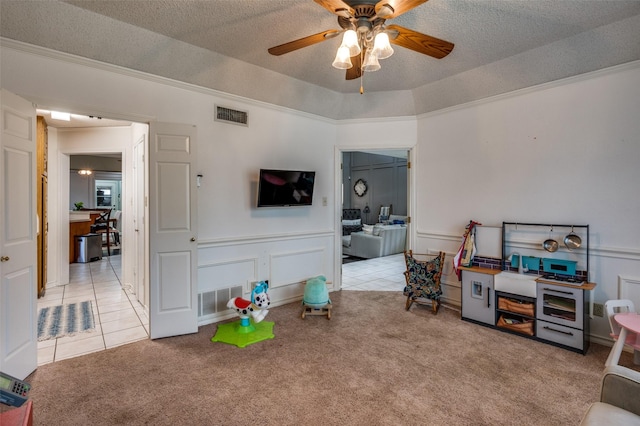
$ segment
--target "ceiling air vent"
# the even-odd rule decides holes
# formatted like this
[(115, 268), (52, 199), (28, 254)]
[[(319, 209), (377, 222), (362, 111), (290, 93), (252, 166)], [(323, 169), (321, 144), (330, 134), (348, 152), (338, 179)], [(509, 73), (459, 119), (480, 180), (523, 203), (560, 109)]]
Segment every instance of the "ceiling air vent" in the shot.
[(243, 111), (234, 110), (226, 107), (216, 106), (216, 121), (220, 121), (247, 126), (248, 126), (248, 116), (247, 112)]

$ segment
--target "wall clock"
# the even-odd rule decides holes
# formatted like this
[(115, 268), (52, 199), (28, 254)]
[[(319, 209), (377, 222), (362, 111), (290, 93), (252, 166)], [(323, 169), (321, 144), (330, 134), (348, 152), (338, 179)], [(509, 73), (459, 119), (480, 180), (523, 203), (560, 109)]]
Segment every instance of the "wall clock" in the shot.
[(367, 185), (366, 181), (362, 179), (358, 179), (355, 184), (354, 187), (354, 192), (360, 197), (364, 196), (366, 193), (368, 188)]

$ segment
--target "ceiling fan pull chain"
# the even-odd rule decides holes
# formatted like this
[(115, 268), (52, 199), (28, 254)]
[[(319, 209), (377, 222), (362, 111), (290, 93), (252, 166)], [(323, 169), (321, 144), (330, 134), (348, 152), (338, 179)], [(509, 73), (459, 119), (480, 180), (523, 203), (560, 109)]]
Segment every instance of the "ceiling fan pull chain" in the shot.
[[(361, 69), (360, 74), (361, 84), (360, 88), (360, 92), (361, 96), (364, 92), (363, 85), (364, 70)], [(361, 50), (361, 59), (360, 64), (364, 63), (362, 58), (364, 55), (364, 54)], [(361, 65), (360, 65), (361, 67), (363, 66)]]

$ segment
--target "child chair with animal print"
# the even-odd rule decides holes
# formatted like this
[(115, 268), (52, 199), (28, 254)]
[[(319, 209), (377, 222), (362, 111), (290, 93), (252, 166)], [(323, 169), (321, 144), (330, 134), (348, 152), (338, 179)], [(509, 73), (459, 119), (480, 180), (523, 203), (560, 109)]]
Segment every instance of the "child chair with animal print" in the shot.
[(414, 302), (420, 304), (431, 304), (433, 313), (436, 314), (440, 306), (440, 301), (442, 293), (440, 282), (444, 263), (445, 253), (440, 251), (438, 255), (415, 254), (410, 250), (404, 252), (406, 266), (405, 277), (406, 285), (404, 289), (404, 294), (407, 298), (405, 307), (408, 311)]

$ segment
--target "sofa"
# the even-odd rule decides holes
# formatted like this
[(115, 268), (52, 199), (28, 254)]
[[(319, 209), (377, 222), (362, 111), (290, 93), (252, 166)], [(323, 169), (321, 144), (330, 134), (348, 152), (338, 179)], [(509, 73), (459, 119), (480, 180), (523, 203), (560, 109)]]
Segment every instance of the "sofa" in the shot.
[(363, 228), (361, 217), (361, 209), (343, 209), (342, 220), (342, 235), (345, 236), (349, 235), (353, 232), (357, 232), (362, 230)]
[(366, 259), (386, 256), (394, 254), (401, 253), (405, 250), (407, 229), (405, 225), (399, 224), (393, 225), (377, 225), (369, 227), (364, 225), (364, 231), (354, 232), (342, 238), (343, 246), (343, 254)]
[(597, 425), (640, 425), (640, 372), (635, 371), (625, 367), (617, 365), (606, 367), (602, 379), (600, 401), (592, 404), (587, 411), (580, 424), (584, 426)]

